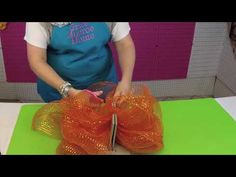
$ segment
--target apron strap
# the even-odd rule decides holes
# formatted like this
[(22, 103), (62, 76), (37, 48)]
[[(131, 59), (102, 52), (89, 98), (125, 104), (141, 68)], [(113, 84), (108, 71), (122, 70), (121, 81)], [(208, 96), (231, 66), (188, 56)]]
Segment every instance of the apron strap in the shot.
[(107, 25), (110, 31), (111, 33), (113, 29), (116, 24), (116, 22), (106, 22)]
[[(52, 25), (49, 23), (41, 23), (41, 25), (45, 28), (47, 33), (50, 39), (52, 30)], [(117, 22), (105, 22), (107, 25), (111, 33), (112, 33), (112, 31)]]

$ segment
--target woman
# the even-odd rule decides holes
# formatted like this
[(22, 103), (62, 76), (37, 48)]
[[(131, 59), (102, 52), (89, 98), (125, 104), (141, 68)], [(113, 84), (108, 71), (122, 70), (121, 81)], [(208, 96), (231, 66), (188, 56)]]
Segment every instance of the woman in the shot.
[[(125, 22), (55, 22), (51, 23), (26, 23), (26, 33), (24, 38), (27, 42), (27, 50), (29, 63), (32, 70), (38, 77), (37, 84), (37, 91), (45, 102), (49, 102), (60, 99), (67, 96), (71, 97), (75, 95), (92, 84), (101, 81), (109, 81), (118, 83), (114, 96), (118, 98), (118, 96), (127, 94), (130, 90), (135, 60), (135, 48), (131, 37), (129, 33), (130, 29), (129, 23)], [(121, 80), (118, 82), (114, 63), (111, 51), (108, 44), (111, 39), (114, 43), (117, 51), (122, 74)], [(102, 91), (93, 92), (97, 96), (102, 95)]]

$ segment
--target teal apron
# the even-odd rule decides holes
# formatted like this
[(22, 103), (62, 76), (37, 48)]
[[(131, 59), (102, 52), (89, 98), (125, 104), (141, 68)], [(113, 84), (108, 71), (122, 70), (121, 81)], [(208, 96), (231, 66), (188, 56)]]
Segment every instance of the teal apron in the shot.
[[(47, 62), (57, 73), (62, 79), (71, 83), (74, 88), (79, 89), (85, 89), (94, 83), (101, 81), (109, 81), (117, 83), (118, 82), (113, 58), (111, 50), (108, 43), (111, 39), (111, 34), (110, 30), (108, 26), (105, 22), (89, 23), (84, 22), (80, 22), (61, 27), (53, 26), (51, 35), (50, 42), (47, 49)], [(40, 79), (38, 77), (37, 82), (37, 89), (39, 94), (45, 102), (48, 102), (61, 99), (61, 96), (58, 91), (50, 86)]]

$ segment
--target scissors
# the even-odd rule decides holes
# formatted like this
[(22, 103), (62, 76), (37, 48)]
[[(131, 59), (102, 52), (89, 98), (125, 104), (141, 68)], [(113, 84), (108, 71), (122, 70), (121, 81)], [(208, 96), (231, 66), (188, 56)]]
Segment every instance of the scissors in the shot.
[(116, 138), (117, 128), (117, 115), (118, 114), (114, 113), (112, 115), (111, 127), (110, 142), (110, 150), (113, 151), (114, 151), (115, 142)]

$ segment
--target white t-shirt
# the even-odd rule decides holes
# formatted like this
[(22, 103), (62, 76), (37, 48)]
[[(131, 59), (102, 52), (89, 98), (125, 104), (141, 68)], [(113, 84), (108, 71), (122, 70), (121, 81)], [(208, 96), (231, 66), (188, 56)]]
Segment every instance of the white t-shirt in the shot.
[[(26, 30), (24, 39), (30, 44), (35, 46), (38, 47), (46, 49), (49, 43), (49, 41), (50, 37), (45, 28), (38, 22), (27, 22), (26, 25)], [(112, 22), (111, 25), (111, 29), (112, 41), (115, 42), (116, 42), (122, 39), (128, 35), (130, 31), (130, 27), (128, 22)]]

